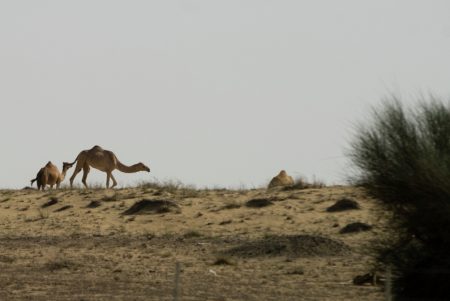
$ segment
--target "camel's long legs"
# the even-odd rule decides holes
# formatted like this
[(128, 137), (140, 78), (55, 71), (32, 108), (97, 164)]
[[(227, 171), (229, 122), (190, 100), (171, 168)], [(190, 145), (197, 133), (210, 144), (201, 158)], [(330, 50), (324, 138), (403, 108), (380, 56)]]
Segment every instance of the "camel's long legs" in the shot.
[(114, 177), (112, 173), (113, 172), (106, 172), (107, 174), (106, 188), (109, 188), (110, 179), (112, 179), (113, 183), (114, 184), (110, 187), (113, 188), (117, 185), (117, 182)]
[(75, 168), (74, 172), (71, 177), (70, 180), (70, 185), (72, 189), (73, 183), (73, 182), (78, 173), (80, 172), (82, 168), (77, 164), (76, 168)]
[(82, 182), (87, 189), (88, 187), (86, 181), (88, 174), (90, 170), (90, 168), (88, 164), (85, 164), (83, 167), (83, 175)]
[(117, 186), (117, 182), (114, 177), (112, 173), (112, 171), (110, 175), (113, 182), (113, 184), (111, 188), (115, 188), (113, 187)]
[(111, 172), (105, 172), (107, 173), (106, 186), (107, 190), (109, 188), (109, 184), (111, 175)]

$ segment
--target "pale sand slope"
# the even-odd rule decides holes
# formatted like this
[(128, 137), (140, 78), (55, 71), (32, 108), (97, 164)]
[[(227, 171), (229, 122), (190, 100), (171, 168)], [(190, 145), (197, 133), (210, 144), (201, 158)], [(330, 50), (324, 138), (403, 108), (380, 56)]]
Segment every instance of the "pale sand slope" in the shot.
[[(0, 190), (0, 300), (173, 300), (175, 262), (181, 262), (180, 300), (384, 300), (383, 288), (379, 286), (356, 286), (351, 283), (354, 276), (369, 272), (373, 258), (367, 247), (372, 240), (388, 233), (385, 224), (386, 216), (378, 206), (376, 201), (369, 198), (359, 189), (350, 187), (334, 187), (300, 190), (269, 190), (261, 189), (237, 191), (223, 190), (158, 189), (141, 187), (116, 190), (60, 190), (49, 192), (39, 192), (35, 190)], [(121, 214), (142, 199), (173, 201), (179, 208), (167, 207), (172, 211), (160, 213), (144, 212), (134, 215)], [(361, 209), (333, 213), (325, 212), (327, 208), (343, 197), (352, 198), (360, 204)], [(339, 235), (339, 229), (352, 222), (363, 222), (374, 226), (371, 231)], [(256, 198), (272, 199), (273, 204), (262, 208), (250, 208), (244, 205), (247, 201)], [(52, 198), (56, 198), (58, 202), (46, 208), (40, 208)], [(291, 245), (279, 236), (294, 235)], [(215, 261), (222, 258), (230, 264), (216, 265)], [(86, 208), (92, 201), (101, 206), (94, 208)]]

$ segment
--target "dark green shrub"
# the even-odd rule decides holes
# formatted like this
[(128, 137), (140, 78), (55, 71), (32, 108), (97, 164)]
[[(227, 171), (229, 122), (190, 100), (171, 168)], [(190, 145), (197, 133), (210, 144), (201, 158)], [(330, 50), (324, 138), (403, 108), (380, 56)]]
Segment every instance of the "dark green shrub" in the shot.
[(398, 236), (385, 248), (379, 251), (380, 259), (385, 263), (393, 266), (396, 276), (393, 283), (396, 300), (409, 300), (413, 298), (432, 300), (443, 300), (450, 296), (450, 106), (433, 99), (427, 102), (421, 102), (415, 109), (406, 109), (395, 97), (390, 101), (385, 101), (381, 107), (373, 111), (372, 118), (367, 124), (362, 124), (358, 127), (349, 152), (351, 160), (357, 169), (357, 174), (354, 179), (355, 184), (365, 187), (367, 191), (380, 200), (393, 212), (391, 225)]

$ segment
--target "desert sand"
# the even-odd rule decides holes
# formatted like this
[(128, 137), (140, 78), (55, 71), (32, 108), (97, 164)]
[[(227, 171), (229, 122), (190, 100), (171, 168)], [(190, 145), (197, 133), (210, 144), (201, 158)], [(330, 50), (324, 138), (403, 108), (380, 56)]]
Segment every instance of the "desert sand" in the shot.
[[(354, 285), (352, 281), (355, 276), (368, 273), (372, 267), (374, 256), (368, 247), (373, 240), (388, 234), (386, 215), (376, 201), (368, 197), (360, 188), (340, 186), (298, 190), (281, 188), (273, 189), (228, 190), (224, 189), (202, 190), (169, 186), (143, 185), (138, 187), (118, 189), (64, 189), (41, 192), (33, 189), (0, 190), (0, 300), (371, 300), (384, 300), (383, 286), (377, 285)], [(342, 198), (349, 198), (358, 202), (360, 208), (338, 212), (327, 212), (327, 208)], [(353, 222), (362, 222), (372, 226), (370, 230), (353, 233), (341, 234), (340, 229)], [(175, 285), (177, 261), (179, 265), (178, 281)]]

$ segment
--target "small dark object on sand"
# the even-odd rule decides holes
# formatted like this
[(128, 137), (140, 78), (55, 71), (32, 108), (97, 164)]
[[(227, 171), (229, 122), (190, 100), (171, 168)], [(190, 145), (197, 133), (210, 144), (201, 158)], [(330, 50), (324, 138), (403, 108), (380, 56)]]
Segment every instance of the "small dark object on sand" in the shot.
[(56, 197), (52, 197), (50, 200), (42, 205), (41, 204), (41, 208), (45, 208), (53, 205), (58, 203), (59, 201)]

